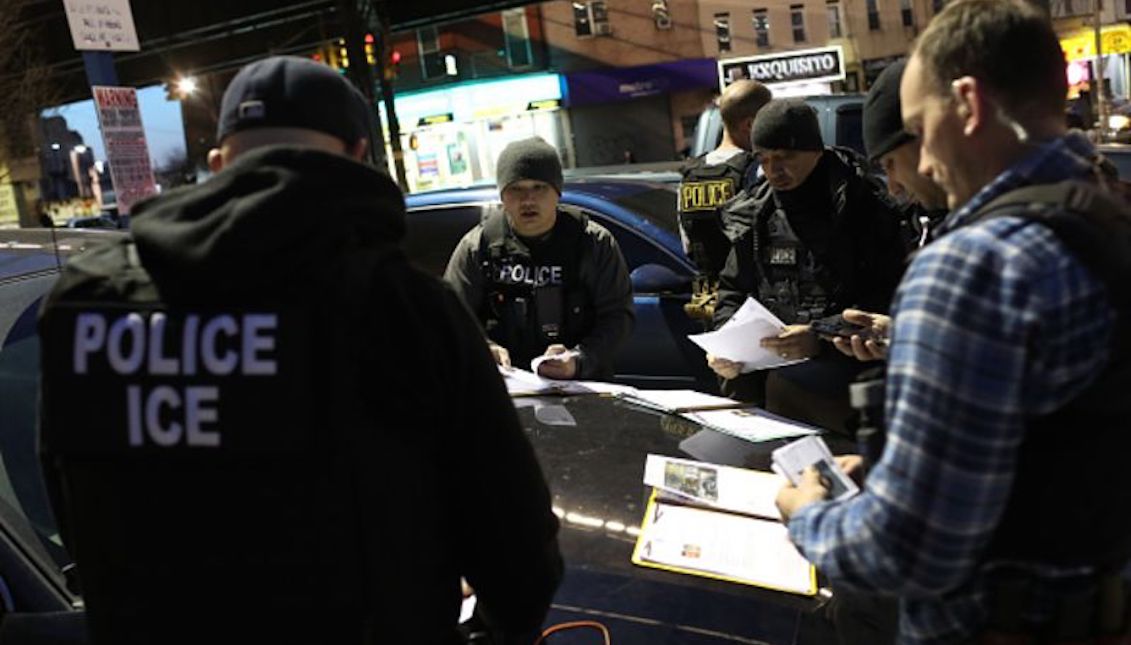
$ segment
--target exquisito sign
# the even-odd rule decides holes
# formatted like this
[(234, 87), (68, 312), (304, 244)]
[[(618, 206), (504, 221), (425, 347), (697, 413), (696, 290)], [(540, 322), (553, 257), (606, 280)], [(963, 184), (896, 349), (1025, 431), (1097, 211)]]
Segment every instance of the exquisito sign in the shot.
[(134, 203), (157, 192), (135, 88), (126, 87), (93, 86), (92, 91), (110, 167), (111, 176), (117, 199), (119, 213), (128, 214)]
[(840, 81), (845, 79), (843, 49), (839, 46), (801, 50), (773, 54), (718, 60), (720, 90), (736, 80), (745, 79), (755, 80), (767, 85), (780, 85)]

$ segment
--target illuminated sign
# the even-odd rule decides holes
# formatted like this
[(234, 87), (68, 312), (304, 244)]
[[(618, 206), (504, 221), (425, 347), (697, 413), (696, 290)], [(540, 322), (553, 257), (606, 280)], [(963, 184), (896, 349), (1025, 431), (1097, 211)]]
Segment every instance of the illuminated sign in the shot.
[(719, 60), (718, 64), (720, 88), (724, 88), (735, 80), (744, 79), (756, 80), (768, 86), (837, 81), (845, 80), (843, 49), (839, 46), (825, 48), (801, 50), (772, 54)]
[(560, 99), (547, 99), (545, 100), (533, 101), (529, 102), (526, 109), (529, 111), (550, 110), (559, 108), (561, 103)]
[(447, 113), (424, 116), (420, 117), (417, 122), (417, 127), (422, 127), (439, 124), (452, 122), (454, 119), (452, 113)]
[[(1061, 47), (1065, 54), (1066, 60), (1070, 62), (1094, 58), (1096, 54), (1095, 49), (1095, 36), (1093, 30), (1083, 30), (1060, 40)], [(1131, 52), (1131, 26), (1125, 24), (1104, 26), (1101, 32), (1101, 45), (1103, 54), (1122, 54)]]

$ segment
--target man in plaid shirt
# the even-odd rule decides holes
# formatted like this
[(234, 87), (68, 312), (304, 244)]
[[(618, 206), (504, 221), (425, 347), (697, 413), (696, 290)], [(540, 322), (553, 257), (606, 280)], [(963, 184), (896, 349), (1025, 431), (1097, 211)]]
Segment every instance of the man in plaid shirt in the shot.
[[(1065, 61), (1051, 24), (1033, 9), (1007, 0), (961, 0), (947, 6), (922, 33), (904, 74), (901, 91), (904, 124), (921, 142), (920, 172), (944, 188), (951, 211), (934, 241), (916, 256), (895, 297), (886, 391), (886, 447), (860, 495), (840, 503), (825, 501), (825, 489), (814, 472), (798, 487), (786, 486), (777, 499), (797, 547), (836, 585), (900, 598), (900, 643), (979, 643), (1005, 635), (1017, 644), (1038, 633), (1042, 643), (1094, 642), (1097, 622), (1110, 621), (1092, 597), (1100, 573), (1125, 562), (1131, 487), (1107, 482), (1131, 442), (1126, 343), (1115, 344), (1128, 313), (1112, 284), (1045, 224), (1016, 214), (982, 219), (980, 211), (996, 199), (1020, 188), (1072, 180), (1100, 181), (1096, 151), (1082, 135), (1064, 131)], [(1015, 600), (1018, 608), (1006, 615), (989, 607)], [(1076, 619), (1082, 632), (1067, 634), (1062, 628)], [(843, 458), (842, 468), (853, 470), (859, 462)]]

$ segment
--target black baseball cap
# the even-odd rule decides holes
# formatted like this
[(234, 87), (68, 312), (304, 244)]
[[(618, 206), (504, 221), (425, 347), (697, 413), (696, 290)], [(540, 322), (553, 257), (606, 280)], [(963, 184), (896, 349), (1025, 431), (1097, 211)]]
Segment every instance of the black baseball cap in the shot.
[(901, 115), (900, 84), (904, 69), (906, 65), (906, 60), (901, 60), (887, 66), (877, 78), (866, 96), (863, 108), (863, 134), (865, 146), (869, 160), (874, 161), (915, 138), (904, 129)]
[(331, 135), (350, 145), (370, 136), (371, 111), (368, 101), (350, 82), (329, 66), (304, 58), (289, 56), (275, 56), (252, 63), (242, 68), (231, 81), (223, 96), (217, 134), (218, 143), (232, 133), (256, 128), (275, 127), (303, 128)]

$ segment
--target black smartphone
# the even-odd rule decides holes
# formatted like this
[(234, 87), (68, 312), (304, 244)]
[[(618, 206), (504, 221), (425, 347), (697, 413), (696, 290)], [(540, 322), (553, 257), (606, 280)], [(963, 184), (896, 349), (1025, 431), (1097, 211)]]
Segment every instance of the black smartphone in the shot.
[(828, 339), (835, 337), (849, 338), (855, 335), (865, 340), (871, 339), (879, 340), (871, 328), (846, 321), (840, 314), (815, 320), (810, 323), (811, 330), (819, 336)]

